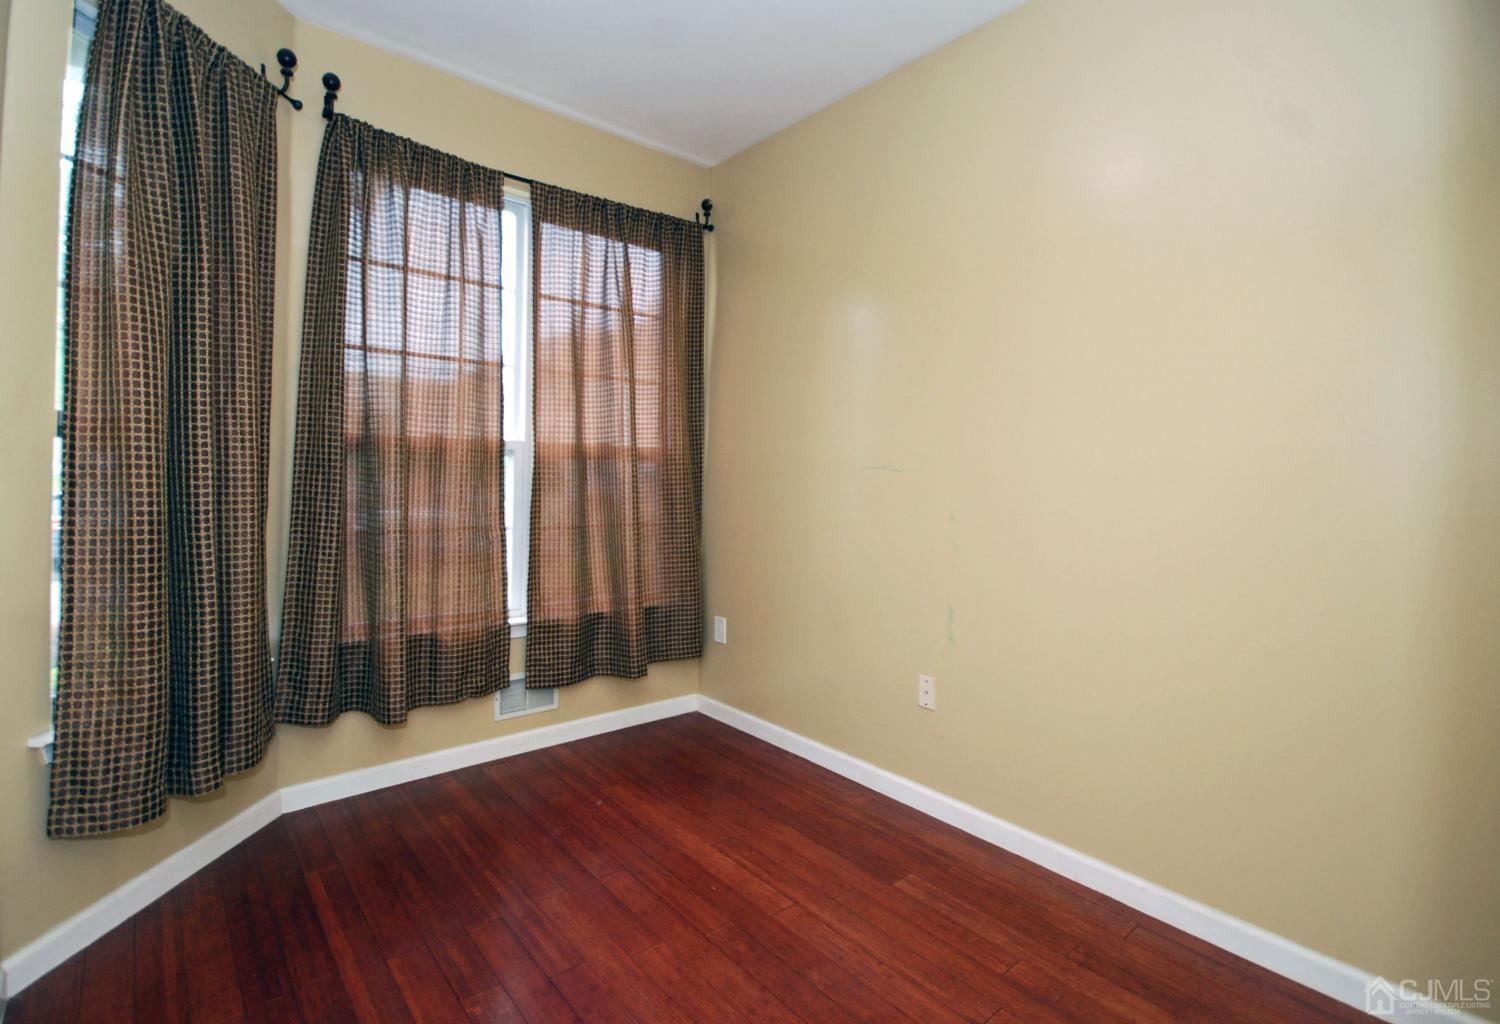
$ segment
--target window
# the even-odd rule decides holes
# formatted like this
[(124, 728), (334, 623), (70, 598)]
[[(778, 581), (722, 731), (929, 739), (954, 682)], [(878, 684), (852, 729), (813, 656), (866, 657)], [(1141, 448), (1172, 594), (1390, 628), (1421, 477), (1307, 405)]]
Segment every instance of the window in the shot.
[(503, 372), (505, 457), (506, 533), (508, 561), (508, 604), (512, 626), (524, 626), (526, 620), (527, 574), (529, 551), (531, 482), (533, 467), (531, 313), (532, 294), (531, 243), (531, 214), (529, 201), (508, 195), (502, 219)]
[[(532, 456), (531, 419), (531, 211), (526, 195), (508, 195), (502, 212), (501, 229), (502, 358), (503, 363), (505, 510), (508, 584), (507, 603), (513, 631), (523, 632), (526, 621), (527, 577)], [(52, 566), (50, 592), (52, 668), (51, 685), (55, 692), (57, 643), (61, 612), (60, 548), (64, 364), (65, 360), (64, 313), (68, 206), (75, 155), (74, 151), (84, 85), (84, 73), (98, 9), (85, 0), (76, 0), (60, 122), (60, 191), (59, 195), (57, 352), (54, 387), (56, 430), (53, 442), (53, 491), (51, 503)]]
[[(445, 234), (456, 222), (458, 201), (448, 195), (380, 180), (379, 188), (393, 188), (402, 200), (351, 209), (344, 358), (348, 507), (364, 508), (356, 495), (379, 470), (365, 452), (371, 438), (400, 418), (419, 465), (424, 447), (464, 446), (473, 426), (453, 417), (465, 400), (464, 376), (499, 359), (500, 410), (487, 429), (503, 435), (503, 460), (507, 570), (506, 608), (513, 634), (524, 636), (532, 465), (530, 205), (525, 196), (507, 194), (501, 207), (470, 207), (469, 268), (454, 277), (452, 242)], [(365, 639), (369, 614), (381, 610), (367, 603), (365, 544), (389, 543), (385, 517), (404, 518), (408, 537), (425, 539), (408, 549), (407, 575), (413, 586), (400, 610), (407, 622), (425, 630), (481, 610), (464, 607), (465, 581), (446, 576), (431, 539), (457, 529), (448, 481), (416, 471), (400, 501), (372, 520), (357, 515), (346, 524), (352, 532), (345, 575), (345, 639)], [(478, 316), (479, 333), (459, 338), (465, 309)], [(392, 403), (406, 410), (393, 419)]]
[[(589, 258), (608, 269), (582, 274), (580, 290), (570, 291), (553, 278), (536, 294), (543, 331), (543, 381), (567, 382), (550, 395), (552, 414), (578, 431), (575, 441), (593, 468), (587, 474), (592, 528), (601, 530), (623, 510), (631, 507), (644, 571), (645, 601), (651, 607), (671, 603), (671, 577), (664, 565), (675, 549), (661, 540), (665, 520), (687, 521), (692, 514), (664, 482), (663, 461), (671, 457), (669, 429), (672, 362), (668, 329), (663, 309), (664, 253), (640, 244), (552, 223), (544, 223), (541, 230), (542, 260), (585, 264)], [(606, 571), (589, 574), (587, 592), (577, 595), (595, 613), (616, 606), (616, 580)], [(575, 329), (599, 341), (598, 346), (581, 360)], [(628, 337), (628, 360), (608, 340)], [(629, 430), (621, 428), (619, 409), (629, 408)]]
[(56, 431), (53, 440), (53, 476), (51, 513), (52, 563), (51, 588), (51, 641), (52, 659), (51, 686), (55, 693), (57, 645), (61, 610), (60, 550), (64, 357), (64, 334), (65, 270), (69, 199), (74, 162), (76, 137), (84, 84), (84, 73), (89, 47), (93, 37), (97, 10), (93, 5), (80, 2), (75, 4), (67, 71), (63, 85), (60, 141), (60, 180), (58, 258), (58, 302), (57, 335), (54, 393)]

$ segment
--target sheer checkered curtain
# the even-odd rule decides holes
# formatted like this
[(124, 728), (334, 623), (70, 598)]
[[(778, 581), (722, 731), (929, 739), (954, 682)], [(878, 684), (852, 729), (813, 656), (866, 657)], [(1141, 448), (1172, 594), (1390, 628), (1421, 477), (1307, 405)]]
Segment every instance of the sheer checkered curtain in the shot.
[(346, 710), (360, 710), (387, 724), (403, 722), (410, 709), (488, 694), (508, 684), (510, 639), (506, 605), (501, 349), (501, 254), (503, 175), (338, 114), (326, 128), (315, 189), (302, 346), (288, 573), (276, 705), (278, 721), (322, 725)]
[(598, 675), (641, 677), (650, 662), (702, 656), (703, 630), (700, 547), (703, 416), (703, 241), (697, 224), (537, 183), (532, 189), (534, 268), (534, 436), (526, 673), (528, 687), (564, 686)]
[(276, 96), (258, 72), (223, 50), (180, 14), (157, 0), (102, 0), (85, 79), (67, 230), (60, 624), (49, 835), (78, 836), (128, 828), (162, 815), (168, 794), (204, 794), (261, 759), (272, 732), (264, 551), (276, 196)]

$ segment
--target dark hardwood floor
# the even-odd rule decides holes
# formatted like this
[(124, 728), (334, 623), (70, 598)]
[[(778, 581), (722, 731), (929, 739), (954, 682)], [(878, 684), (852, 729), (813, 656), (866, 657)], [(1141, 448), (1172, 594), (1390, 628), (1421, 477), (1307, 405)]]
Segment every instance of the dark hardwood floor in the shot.
[(286, 815), (26, 990), (11, 1004), (8, 1024), (223, 1022), (626, 1022), (962, 1022), (1135, 1021), (1296, 1022), (1370, 1019), (780, 750), (695, 714), (569, 744)]

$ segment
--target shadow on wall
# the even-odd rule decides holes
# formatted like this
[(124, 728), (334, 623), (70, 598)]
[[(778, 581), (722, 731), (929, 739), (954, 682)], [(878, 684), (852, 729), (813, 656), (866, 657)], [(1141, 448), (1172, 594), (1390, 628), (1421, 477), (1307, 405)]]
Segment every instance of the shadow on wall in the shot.
[[(1425, 743), (1391, 745), (1391, 753), (1427, 776), (1428, 806), (1390, 809), (1393, 840), (1408, 846), (1410, 890), (1400, 896), (1401, 927), (1435, 945), (1462, 928), (1470, 960), (1454, 966), (1466, 973), (1465, 979), (1430, 979), (1442, 983), (1483, 978), (1500, 983), (1500, 876), (1495, 863), (1500, 837), (1500, 613), (1500, 289), (1500, 202), (1495, 199), (1500, 163), (1500, 64), (1485, 43), (1500, 40), (1500, 3), (1470, 5), (1465, 18), (1452, 13), (1447, 26), (1455, 58), (1449, 62), (1446, 147), (1442, 150), (1446, 235), (1437, 242), (1451, 256), (1452, 322), (1432, 325), (1432, 343), (1449, 349), (1448, 369), (1435, 414), (1446, 417), (1447, 475), (1428, 512), (1430, 522), (1443, 524), (1432, 545), (1429, 589), (1411, 598), (1422, 603), (1434, 635), (1419, 648), (1430, 653), (1431, 663), (1410, 666), (1432, 685), (1410, 725)], [(1489, 104), (1478, 110), (1458, 97), (1488, 96)], [(1473, 198), (1489, 195), (1490, 203), (1477, 209)], [(1490, 780), (1488, 788), (1473, 788), (1475, 778)], [(1408, 727), (1393, 722), (1393, 737)]]

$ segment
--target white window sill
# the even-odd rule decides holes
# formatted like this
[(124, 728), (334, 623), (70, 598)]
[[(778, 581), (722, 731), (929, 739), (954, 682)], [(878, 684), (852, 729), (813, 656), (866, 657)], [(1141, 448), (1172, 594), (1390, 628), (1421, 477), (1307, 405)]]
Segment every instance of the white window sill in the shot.
[(52, 760), (54, 736), (54, 730), (50, 730), (34, 735), (27, 740), (27, 747), (38, 751), (44, 763), (50, 764)]

